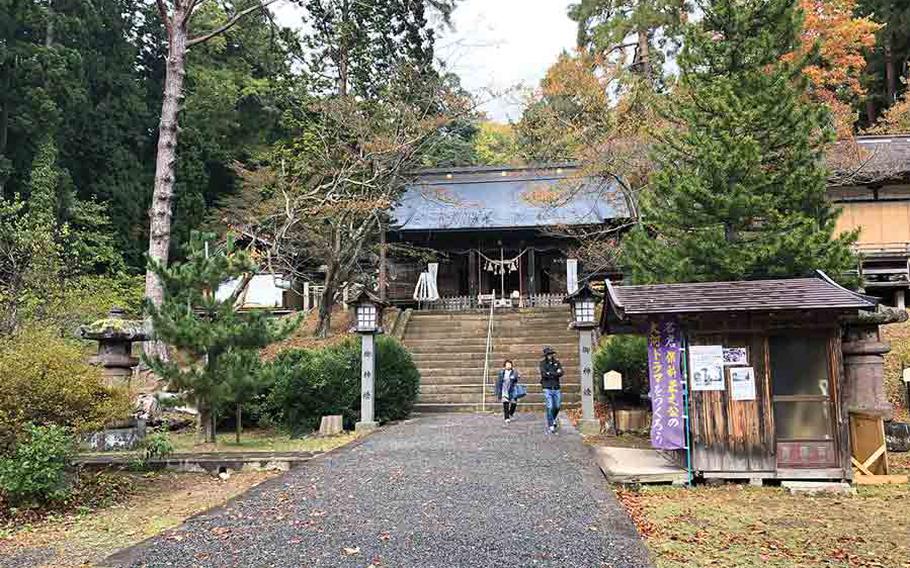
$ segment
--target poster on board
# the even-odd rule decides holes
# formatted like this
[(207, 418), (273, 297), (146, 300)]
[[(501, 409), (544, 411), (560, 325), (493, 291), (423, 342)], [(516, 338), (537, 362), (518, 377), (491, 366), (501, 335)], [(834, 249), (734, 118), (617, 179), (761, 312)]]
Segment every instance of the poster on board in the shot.
[(748, 365), (747, 349), (744, 347), (735, 347), (731, 348), (723, 348), (723, 360), (725, 366), (743, 366)]
[(732, 398), (734, 400), (743, 401), (756, 399), (756, 393), (754, 371), (753, 367), (738, 367), (730, 369)]
[(723, 369), (724, 364), (723, 347), (719, 345), (712, 346), (690, 346), (689, 372), (693, 391), (721, 391), (725, 389), (725, 385)]

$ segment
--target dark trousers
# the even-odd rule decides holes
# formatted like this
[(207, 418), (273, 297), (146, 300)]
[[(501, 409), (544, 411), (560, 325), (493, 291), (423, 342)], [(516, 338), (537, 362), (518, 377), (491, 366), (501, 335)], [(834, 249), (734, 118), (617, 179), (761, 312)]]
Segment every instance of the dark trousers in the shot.
[(514, 414), (516, 410), (517, 406), (517, 402), (507, 402), (503, 401), (503, 410), (504, 418), (507, 419), (511, 418)]

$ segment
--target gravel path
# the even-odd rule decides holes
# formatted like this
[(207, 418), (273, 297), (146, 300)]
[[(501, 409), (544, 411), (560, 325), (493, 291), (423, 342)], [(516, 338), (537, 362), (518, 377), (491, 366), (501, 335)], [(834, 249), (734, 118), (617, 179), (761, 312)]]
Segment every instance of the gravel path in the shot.
[(450, 414), (426, 416), (381, 430), (361, 442), (319, 458), (259, 486), (226, 505), (192, 518), (179, 528), (108, 558), (106, 566), (131, 567), (331, 567), (448, 568), (501, 567), (642, 568), (651, 566), (646, 551), (621, 505), (615, 500), (577, 434), (566, 427), (555, 436), (545, 434), (541, 415), (520, 413), (510, 426), (491, 415)]

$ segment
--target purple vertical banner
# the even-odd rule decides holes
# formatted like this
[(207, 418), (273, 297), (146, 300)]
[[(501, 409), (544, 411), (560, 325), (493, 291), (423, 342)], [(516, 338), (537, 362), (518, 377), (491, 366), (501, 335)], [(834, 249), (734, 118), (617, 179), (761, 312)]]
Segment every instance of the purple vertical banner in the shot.
[(648, 359), (652, 408), (651, 440), (653, 448), (667, 450), (685, 449), (685, 428), (683, 416), (683, 387), (680, 364), (681, 334), (677, 323), (672, 321), (651, 322), (648, 332)]

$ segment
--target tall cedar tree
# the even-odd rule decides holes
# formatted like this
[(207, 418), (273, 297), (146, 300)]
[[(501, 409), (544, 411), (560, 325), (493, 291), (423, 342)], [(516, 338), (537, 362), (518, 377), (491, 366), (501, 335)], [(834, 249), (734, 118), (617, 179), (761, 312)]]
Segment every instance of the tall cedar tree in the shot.
[(876, 32), (876, 45), (866, 56), (867, 64), (864, 82), (869, 94), (865, 100), (864, 126), (872, 126), (881, 115), (883, 111), (892, 105), (906, 90), (905, 73), (906, 63), (910, 58), (910, 4), (904, 0), (858, 0), (857, 13), (861, 16), (866, 16), (884, 25)]
[(634, 281), (643, 282), (716, 281), (800, 276), (818, 268), (844, 282), (846, 271), (856, 265), (850, 249), (856, 234), (833, 235), (838, 212), (826, 199), (826, 171), (822, 158), (824, 145), (832, 139), (831, 118), (824, 107), (807, 99), (807, 80), (801, 72), (809, 57), (786, 62), (780, 58), (798, 47), (802, 18), (793, 0), (703, 0), (703, 18), (687, 27), (680, 62), (682, 95), (668, 112), (673, 127), (664, 132), (655, 151), (657, 170), (651, 192), (642, 199), (642, 224), (632, 232), (625, 245), (625, 262)]
[(663, 66), (668, 54), (673, 55), (678, 47), (678, 32), (689, 11), (689, 3), (685, 0), (581, 0), (569, 6), (568, 16), (578, 24), (577, 47), (595, 58), (615, 61), (656, 88), (661, 88), (663, 81)]
[[(235, 305), (239, 293), (245, 289), (256, 266), (246, 253), (234, 249), (233, 242), (229, 240), (223, 250), (209, 251), (206, 242), (212, 240), (212, 236), (194, 233), (186, 247), (186, 261), (166, 267), (152, 260), (149, 265), (164, 286), (164, 298), (160, 306), (147, 299), (146, 304), (157, 338), (173, 348), (181, 355), (175, 360), (166, 360), (154, 355), (145, 357), (146, 364), (173, 386), (193, 397), (197, 401), (206, 442), (215, 442), (213, 410), (218, 403), (239, 399), (237, 373), (249, 368), (250, 351), (258, 350), (289, 335), (299, 323), (299, 318), (276, 320), (265, 310), (239, 311)], [(234, 293), (226, 297), (214, 294), (220, 285), (231, 280), (239, 282)]]

